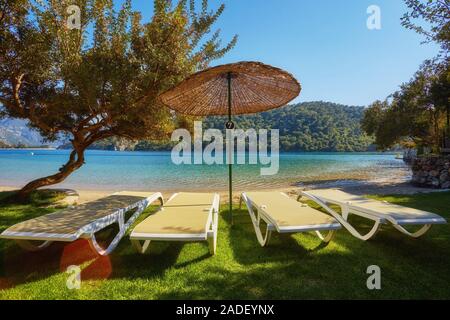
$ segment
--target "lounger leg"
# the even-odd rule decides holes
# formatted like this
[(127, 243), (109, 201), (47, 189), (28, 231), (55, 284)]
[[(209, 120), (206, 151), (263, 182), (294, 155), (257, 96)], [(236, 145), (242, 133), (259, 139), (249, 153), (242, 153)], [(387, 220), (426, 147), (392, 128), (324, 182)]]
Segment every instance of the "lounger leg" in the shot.
[(268, 246), (271, 239), (272, 234), (272, 230), (271, 232), (269, 225), (267, 225), (266, 232), (263, 242), (262, 247), (266, 247)]
[(412, 233), (408, 231), (403, 227), (399, 225), (393, 225), (394, 227), (395, 228), (404, 234), (414, 238), (418, 238), (422, 236), (428, 232), (431, 229), (432, 225), (424, 225), (421, 229), (414, 233)]
[(138, 240), (131, 240), (132, 243), (135, 249), (141, 254), (145, 254), (148, 249), (151, 242), (150, 240), (145, 240), (143, 244)]
[(316, 231), (317, 236), (325, 243), (329, 243), (334, 237), (336, 233), (336, 230), (330, 230), (326, 235), (325, 237), (320, 231)]
[(342, 218), (343, 216), (344, 220), (348, 221), (348, 216), (349, 218), (350, 212), (348, 206), (341, 206)]
[(379, 229), (381, 225), (381, 221), (378, 219), (374, 220), (375, 222), (371, 230), (365, 235), (361, 235), (351, 224), (347, 222), (348, 216), (350, 212), (347, 207), (341, 207), (343, 216), (340, 215), (332, 209), (325, 203), (318, 198), (306, 192), (301, 191), (301, 195), (308, 199), (313, 201), (319, 205), (323, 208), (343, 226), (349, 232), (355, 237), (361, 240), (366, 241), (370, 239), (375, 236)]
[(208, 243), (209, 251), (211, 255), (215, 255), (216, 254), (217, 240), (217, 234), (215, 233), (211, 234), (213, 235), (208, 235)]
[(217, 244), (217, 237), (218, 231), (217, 233), (218, 227), (218, 208), (214, 208), (213, 216), (210, 228), (210, 230), (208, 233), (207, 238), (209, 249), (209, 251), (211, 255), (215, 255), (216, 254)]
[(339, 222), (355, 237), (363, 241), (367, 241), (373, 238), (378, 233), (381, 226), (381, 221), (378, 219), (374, 220), (374, 224), (369, 232), (364, 235), (363, 235), (359, 232), (352, 226), (348, 223), (348, 220), (351, 213), (350, 209), (346, 206), (341, 206), (342, 218), (344, 219), (345, 223), (340, 221)]
[[(40, 241), (20, 240), (16, 240), (16, 243), (23, 249), (29, 251), (34, 252), (42, 250), (46, 248), (51, 244), (52, 244), (52, 241), (46, 241), (40, 242)], [(40, 243), (39, 245), (34, 243)]]
[[(119, 226), (119, 232), (114, 238), (106, 249), (102, 248), (99, 244), (96, 239), (95, 233), (90, 234), (87, 239), (92, 249), (96, 251), (99, 255), (104, 256), (108, 255), (116, 248), (118, 244), (125, 234), (126, 230), (124, 220), (124, 212), (120, 212), (113, 223), (117, 223)], [(107, 227), (112, 224), (104, 225), (102, 229)], [(135, 214), (135, 215), (139, 212), (141, 208), (139, 207)]]
[(272, 230), (271, 231), (271, 227), (268, 223), (267, 226), (266, 231), (264, 237), (261, 231), (260, 224), (260, 219), (261, 219), (259, 214), (256, 216), (254, 212), (253, 207), (251, 203), (244, 194), (241, 197), (241, 202), (242, 200), (246, 203), (247, 209), (249, 213), (256, 235), (258, 241), (262, 247), (266, 247), (269, 244), (271, 236)]
[[(102, 226), (102, 229), (114, 223), (118, 223), (119, 227), (119, 231), (112, 241), (109, 245), (107, 249), (103, 249), (98, 243), (95, 236), (95, 233), (92, 233), (88, 238), (89, 243), (93, 249), (103, 256), (108, 255), (116, 248), (128, 229), (131, 225), (140, 215), (152, 202), (158, 200), (163, 206), (163, 201), (162, 196), (158, 196), (158, 197), (149, 201), (141, 202), (137, 208), (135, 213), (125, 222), (124, 218), (125, 218), (126, 211), (124, 210), (119, 213), (118, 214), (115, 220), (107, 225)], [(148, 245), (144, 248), (147, 249)]]

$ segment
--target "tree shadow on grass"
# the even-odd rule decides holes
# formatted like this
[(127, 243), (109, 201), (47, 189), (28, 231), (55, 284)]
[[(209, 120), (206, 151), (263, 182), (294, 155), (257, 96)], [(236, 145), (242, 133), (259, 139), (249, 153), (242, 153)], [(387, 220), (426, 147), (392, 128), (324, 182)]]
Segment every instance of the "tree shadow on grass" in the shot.
[(124, 278), (131, 279), (140, 278), (147, 279), (157, 277), (163, 275), (167, 269), (172, 267), (175, 264), (182, 249), (182, 244), (178, 243), (165, 244), (159, 243), (152, 243), (149, 253), (142, 255), (134, 252), (130, 253), (128, 249), (124, 252), (118, 254), (112, 255), (112, 261), (114, 268), (111, 278)]
[(204, 254), (203, 255), (198, 257), (191, 260), (180, 263), (179, 263), (174, 267), (177, 269), (182, 269), (189, 266), (206, 260), (211, 258), (212, 257), (210, 253), (209, 252)]
[(390, 256), (394, 259), (406, 259), (410, 260), (418, 265), (428, 265), (432, 264), (435, 271), (441, 267), (448, 270), (450, 266), (450, 239), (448, 227), (442, 226), (434, 226), (427, 234), (422, 237), (417, 239), (409, 237), (401, 233), (392, 226), (383, 226), (382, 230), (370, 241), (363, 244), (369, 245), (385, 256)]
[(361, 297), (370, 297), (370, 293), (365, 286), (365, 274), (362, 267), (356, 266), (358, 273), (353, 273), (345, 265), (334, 266), (333, 271), (321, 264), (342, 258), (341, 254), (335, 253), (322, 258), (305, 261), (301, 264), (291, 261), (287, 261), (280, 263), (272, 263), (260, 266), (249, 267), (244, 270), (232, 270), (218, 266), (206, 266), (201, 274), (195, 273), (185, 273), (181, 280), (183, 284), (178, 286), (185, 289), (182, 291), (169, 288), (162, 293), (157, 294), (157, 299), (214, 299), (218, 300), (227, 299), (322, 299)]
[[(182, 244), (174, 243), (166, 246), (162, 244), (152, 244), (154, 248), (149, 254), (143, 255), (135, 253), (129, 253), (129, 242), (125, 248), (122, 244), (122, 250), (118, 250), (109, 256), (101, 256), (91, 248), (87, 240), (82, 239), (68, 244), (60, 243), (53, 244), (48, 248), (38, 252), (27, 252), (13, 244), (2, 256), (2, 269), (0, 269), (0, 290), (11, 288), (21, 284), (38, 281), (59, 273), (65, 273), (70, 266), (78, 266), (81, 270), (81, 280), (104, 280), (114, 278), (142, 278), (149, 279), (163, 275), (166, 270), (174, 266), (182, 248)], [(198, 258), (203, 260), (207, 256)], [(193, 261), (184, 263), (187, 265)]]
[[(0, 276), (1, 281), (0, 284), (0, 289), (10, 288), (23, 283), (35, 281), (45, 278), (59, 271), (60, 261), (60, 257), (63, 251), (64, 246), (60, 245), (53, 245), (46, 249), (40, 252), (26, 252), (16, 245), (10, 245), (7, 249), (2, 250)], [(2, 281), (5, 288), (1, 285)]]
[[(406, 248), (401, 243), (399, 248), (392, 246), (392, 239), (382, 239), (376, 243), (366, 243), (360, 248), (354, 250), (351, 245), (331, 250), (325, 250), (312, 254), (298, 255), (299, 249), (281, 247), (291, 241), (280, 242), (280, 246), (273, 250), (255, 253), (250, 251), (237, 256), (233, 251), (233, 255), (242, 265), (236, 266), (233, 262), (229, 264), (213, 260), (202, 267), (201, 272), (197, 270), (183, 273), (177, 288), (167, 288), (162, 292), (156, 293), (157, 299), (431, 299), (450, 298), (450, 288), (446, 284), (449, 278), (445, 263), (433, 261), (439, 258), (440, 252), (433, 254), (422, 252), (412, 256), (397, 254)], [(382, 271), (382, 290), (371, 291), (367, 287), (367, 268), (371, 265), (379, 265)], [(433, 255), (433, 260), (428, 263), (417, 257), (421, 255)], [(391, 242), (391, 246), (385, 250), (385, 240)], [(349, 235), (341, 235), (340, 240), (344, 241)], [(176, 290), (182, 286), (182, 291)]]
[(8, 249), (3, 252), (0, 277), (0, 289), (5, 289), (14, 287), (21, 284), (38, 281), (49, 277), (53, 275), (66, 272), (70, 266), (77, 266), (81, 268), (81, 280), (95, 280), (106, 279), (110, 277), (113, 271), (113, 256), (101, 256), (91, 248), (87, 240), (81, 239), (70, 243), (55, 243), (43, 250), (36, 252), (31, 252), (25, 251), (16, 245), (11, 245)]

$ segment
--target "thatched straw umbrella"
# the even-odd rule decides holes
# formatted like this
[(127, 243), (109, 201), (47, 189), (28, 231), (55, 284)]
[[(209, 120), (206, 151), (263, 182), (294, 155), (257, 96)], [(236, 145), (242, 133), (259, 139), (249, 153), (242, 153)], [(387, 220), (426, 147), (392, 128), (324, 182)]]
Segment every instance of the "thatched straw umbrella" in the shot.
[[(162, 103), (181, 114), (197, 116), (222, 115), (228, 115), (228, 122), (224, 125), (228, 129), (234, 129), (231, 115), (250, 114), (274, 109), (285, 105), (299, 95), (301, 87), (297, 80), (290, 74), (280, 69), (257, 62), (239, 62), (210, 68), (192, 75), (173, 88), (163, 93), (160, 97)], [(232, 212), (232, 165), (229, 163), (229, 177), (230, 215)]]

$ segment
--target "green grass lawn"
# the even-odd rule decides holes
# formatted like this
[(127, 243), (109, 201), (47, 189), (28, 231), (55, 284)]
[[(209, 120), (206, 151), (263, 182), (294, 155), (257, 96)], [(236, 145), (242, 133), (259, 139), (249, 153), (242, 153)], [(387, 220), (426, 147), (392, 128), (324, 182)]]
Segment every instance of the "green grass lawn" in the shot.
[[(450, 229), (447, 225), (436, 226), (422, 239), (411, 239), (388, 227), (384, 227), (374, 240), (365, 243), (356, 239), (343, 229), (337, 235), (332, 243), (324, 248), (314, 234), (274, 235), (269, 248), (261, 248), (256, 239), (247, 211), (235, 209), (235, 224), (231, 227), (225, 205), (223, 205), (219, 227), (217, 256), (210, 257), (206, 243), (153, 243), (149, 254), (143, 256), (135, 253), (128, 238), (124, 238), (114, 253), (108, 257), (99, 257), (93, 254), (86, 242), (82, 240), (68, 245), (55, 244), (40, 253), (23, 252), (13, 241), (0, 240), (0, 299), (351, 299), (355, 298), (368, 299), (414, 298), (435, 299), (450, 298)], [(435, 212), (450, 220), (450, 193), (433, 193), (410, 196), (390, 196), (379, 198), (390, 202)], [(0, 205), (0, 231), (18, 222), (54, 211), (42, 206), (53, 200), (46, 197), (35, 196), (32, 204), (23, 205), (11, 204)], [(378, 291), (369, 291), (366, 286), (367, 277), (366, 270), (369, 265), (379, 265), (382, 273), (382, 289)], [(66, 285), (69, 274), (65, 272), (69, 265), (80, 265), (82, 282), (80, 290), (69, 290)], [(360, 230), (369, 227), (364, 220), (355, 220)], [(140, 221), (153, 212), (154, 208), (141, 217)], [(0, 200), (7, 195), (0, 193)]]

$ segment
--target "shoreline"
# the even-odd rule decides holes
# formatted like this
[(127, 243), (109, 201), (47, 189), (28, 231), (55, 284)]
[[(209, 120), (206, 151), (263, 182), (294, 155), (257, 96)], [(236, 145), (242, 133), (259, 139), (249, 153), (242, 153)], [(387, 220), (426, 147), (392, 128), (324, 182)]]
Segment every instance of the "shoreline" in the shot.
[[(317, 179), (312, 179), (282, 186), (275, 185), (262, 187), (234, 188), (233, 201), (238, 203), (241, 192), (246, 191), (271, 191), (284, 192), (291, 196), (295, 196), (299, 190), (310, 189), (340, 189), (347, 192), (360, 195), (373, 194), (379, 195), (396, 194), (412, 194), (449, 191), (424, 188), (412, 185), (409, 181), (410, 177), (406, 171), (397, 171), (397, 174), (380, 177), (372, 177), (347, 174), (341, 177), (330, 178), (330, 176), (323, 176)], [(128, 190), (118, 187), (113, 189), (103, 188), (71, 187), (63, 184), (50, 187), (50, 189), (59, 189), (74, 190), (79, 196), (77, 204), (93, 201), (119, 191), (137, 191), (153, 193), (156, 192), (161, 192), (166, 199), (176, 192), (217, 192), (221, 197), (221, 202), (226, 203), (229, 197), (226, 189), (211, 190), (211, 188), (192, 188), (189, 190), (178, 190), (174, 189), (163, 190), (156, 187), (151, 189), (136, 189)], [(20, 186), (0, 186), (0, 192), (17, 190)]]

